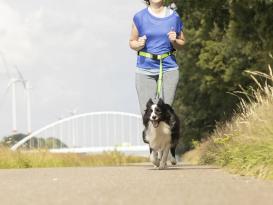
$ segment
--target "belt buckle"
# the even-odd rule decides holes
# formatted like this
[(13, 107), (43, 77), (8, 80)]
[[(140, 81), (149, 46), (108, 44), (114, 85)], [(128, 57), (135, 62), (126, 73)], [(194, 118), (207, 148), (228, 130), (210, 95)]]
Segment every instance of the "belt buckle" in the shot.
[(152, 59), (154, 60), (158, 60), (158, 55), (154, 54), (152, 54)]

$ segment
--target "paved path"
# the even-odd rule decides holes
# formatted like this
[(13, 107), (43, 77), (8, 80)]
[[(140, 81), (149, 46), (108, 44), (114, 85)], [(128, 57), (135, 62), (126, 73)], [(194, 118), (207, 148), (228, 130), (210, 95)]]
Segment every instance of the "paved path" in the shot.
[(273, 182), (258, 180), (248, 177), (242, 177), (228, 174), (222, 170), (211, 167), (201, 166), (182, 165), (162, 171), (156, 170), (149, 164), (133, 165), (135, 166), (113, 167), (77, 168), (60, 168), (0, 170), (0, 205), (7, 205), (101, 205), (132, 205), (136, 204), (143, 205), (155, 205), (159, 204), (182, 205), (268, 205), (273, 205)]

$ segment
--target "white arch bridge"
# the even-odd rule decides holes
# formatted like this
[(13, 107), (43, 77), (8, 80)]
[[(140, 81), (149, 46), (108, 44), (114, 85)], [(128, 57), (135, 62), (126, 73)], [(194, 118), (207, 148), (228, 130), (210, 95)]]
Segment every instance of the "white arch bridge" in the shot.
[(87, 153), (109, 151), (113, 151), (115, 150), (131, 154), (147, 154), (149, 149), (147, 145), (142, 142), (142, 132), (143, 128), (141, 115), (119, 112), (95, 112), (93, 113), (86, 113), (72, 116), (65, 118), (43, 127), (29, 135), (17, 143), (11, 148), (12, 150), (21, 149), (48, 149), (52, 152), (67, 153), (67, 152), (82, 153)]

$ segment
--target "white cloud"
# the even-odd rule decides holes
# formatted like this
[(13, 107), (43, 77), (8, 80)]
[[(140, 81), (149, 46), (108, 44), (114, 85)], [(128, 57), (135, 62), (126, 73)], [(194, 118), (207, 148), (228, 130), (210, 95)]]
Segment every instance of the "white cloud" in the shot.
[(29, 62), (28, 59), (31, 53), (31, 42), (27, 33), (27, 30), (21, 17), (17, 12), (8, 5), (4, 3), (0, 3), (0, 49), (6, 53), (6, 58), (11, 62), (20, 63), (24, 63)]

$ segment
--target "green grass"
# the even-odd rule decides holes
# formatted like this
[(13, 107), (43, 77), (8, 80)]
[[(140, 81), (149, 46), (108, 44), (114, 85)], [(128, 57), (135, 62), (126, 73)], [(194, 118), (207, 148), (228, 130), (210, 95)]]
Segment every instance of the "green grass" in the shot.
[[(193, 161), (199, 164), (211, 164), (223, 167), (232, 172), (242, 175), (255, 176), (261, 178), (273, 180), (273, 87), (268, 85), (267, 83), (263, 86), (257, 82), (259, 89), (254, 91), (249, 97), (251, 103), (246, 103), (243, 99), (241, 102), (241, 112), (235, 115), (232, 120), (224, 125), (218, 126), (211, 137), (206, 141), (200, 144), (196, 143), (196, 148), (185, 155), (183, 160)], [(273, 83), (273, 75), (270, 67), (269, 66), (270, 75), (257, 72), (251, 72), (251, 74), (265, 77)], [(257, 79), (252, 76), (255, 81)]]
[(59, 154), (51, 153), (47, 151), (43, 150), (36, 150), (35, 152), (13, 151), (4, 147), (0, 147), (0, 168), (4, 169), (11, 168), (34, 168), (57, 167), (74, 167), (97, 166), (111, 166), (124, 165), (129, 163), (133, 163), (146, 162), (148, 159), (144, 157), (128, 156), (119, 152), (105, 152), (101, 154), (88, 155), (78, 154)]

